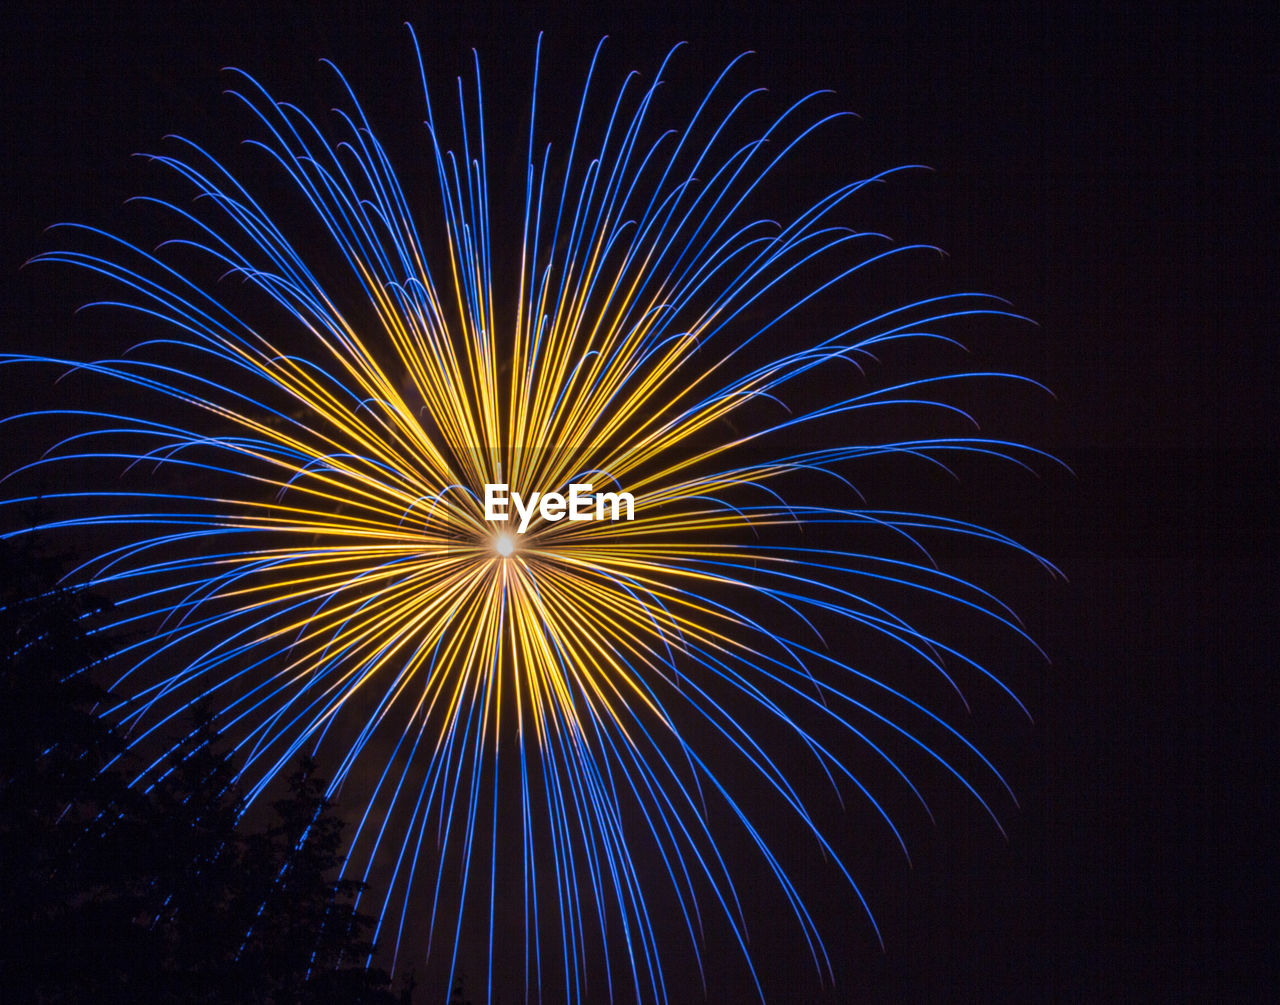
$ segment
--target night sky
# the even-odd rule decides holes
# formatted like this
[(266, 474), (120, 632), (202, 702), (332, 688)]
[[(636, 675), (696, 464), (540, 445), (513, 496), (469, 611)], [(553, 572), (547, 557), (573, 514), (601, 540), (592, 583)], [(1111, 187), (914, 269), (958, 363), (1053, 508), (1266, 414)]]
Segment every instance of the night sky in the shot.
[[(543, 76), (572, 96), (601, 35), (611, 69), (651, 71), (673, 43), (689, 41), (675, 77), (702, 86), (739, 51), (757, 52), (742, 78), (792, 100), (821, 87), (862, 118), (816, 146), (805, 167), (833, 184), (901, 163), (930, 165), (877, 193), (873, 210), (895, 238), (938, 244), (949, 256), (921, 270), (927, 282), (1000, 294), (1039, 325), (978, 340), (979, 363), (1023, 373), (1051, 387), (1057, 398), (1019, 396), (997, 428), (1057, 455), (1073, 470), (963, 483), (959, 504), (1058, 564), (1066, 584), (1024, 567), (999, 585), (1053, 662), (1018, 661), (1007, 677), (1034, 714), (1034, 726), (991, 698), (975, 725), (1022, 803), (1003, 814), (1007, 841), (972, 807), (911, 833), (914, 869), (879, 845), (869, 852), (867, 891), (887, 942), (881, 954), (854, 903), (827, 920), (843, 984), (825, 993), (795, 947), (755, 949), (777, 1001), (1090, 1000), (1156, 997), (1251, 1001), (1273, 996), (1276, 896), (1273, 813), (1277, 708), (1275, 661), (1277, 288), (1276, 18), (1194, 4), (1139, 14), (1100, 4), (981, 5), (744, 5), (691, 1), (671, 8), (601, 5), (575, 16), (564, 6), (205, 3), (187, 17), (131, 5), (122, 15), (52, 3), (4, 13), (4, 224), (0, 255), (0, 334), (7, 350), (72, 351), (85, 323), (71, 314), (93, 288), (65, 269), (19, 269), (25, 258), (52, 245), (43, 228), (63, 219), (110, 225), (128, 216), (120, 204), (156, 179), (133, 155), (173, 132), (230, 145), (249, 125), (222, 96), (219, 66), (240, 65), (310, 110), (334, 103), (318, 57), (343, 67), (383, 138), (411, 153), (419, 103), (405, 19), (415, 22), (431, 78), (441, 93), (479, 50), (489, 119), (521, 137), (536, 33), (545, 30)], [(23, 390), (8, 369), (0, 373), (6, 413), (21, 407)], [(728, 966), (710, 1001), (734, 1001), (741, 989)]]

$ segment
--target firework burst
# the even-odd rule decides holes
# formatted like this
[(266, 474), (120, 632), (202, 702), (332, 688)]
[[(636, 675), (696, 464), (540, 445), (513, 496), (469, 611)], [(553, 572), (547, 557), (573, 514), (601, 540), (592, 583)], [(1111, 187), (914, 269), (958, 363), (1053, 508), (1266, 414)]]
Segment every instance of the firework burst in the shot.
[[(426, 133), (444, 213), (425, 225), (349, 87), (332, 130), (238, 73), (232, 94), (257, 120), (255, 147), (284, 178), (305, 213), (281, 218), (226, 165), (188, 140), (151, 159), (178, 177), (195, 201), (143, 199), (170, 221), (170, 239), (153, 251), (87, 227), (70, 228), (100, 249), (39, 255), (108, 276), (158, 334), (116, 358), (89, 363), (10, 354), (7, 363), (54, 364), (115, 392), (128, 406), (58, 411), (83, 423), (29, 469), (110, 472), (120, 481), (41, 497), (62, 512), (43, 527), (91, 531), (106, 543), (87, 568), (92, 585), (117, 598), (114, 719), (158, 768), (175, 725), (197, 700), (211, 704), (234, 750), (250, 804), (303, 751), (329, 765), (333, 794), (356, 811), (347, 868), (379, 883), (378, 937), (401, 963), (429, 951), (453, 966), (478, 917), (491, 960), (513, 952), (531, 989), (582, 999), (590, 972), (644, 1000), (667, 1000), (661, 948), (681, 929), (698, 956), (712, 915), (732, 934), (751, 968), (747, 918), (721, 833), (744, 840), (794, 916), (821, 975), (832, 976), (822, 936), (761, 813), (786, 812), (860, 901), (855, 875), (814, 814), (811, 775), (829, 780), (828, 800), (852, 793), (902, 841), (872, 777), (885, 777), (923, 804), (911, 768), (930, 761), (994, 815), (984, 791), (1006, 787), (986, 758), (903, 680), (865, 671), (853, 640), (879, 638), (948, 683), (959, 673), (996, 678), (909, 613), (941, 603), (1023, 634), (1012, 614), (989, 593), (934, 566), (923, 543), (943, 534), (1029, 552), (997, 533), (947, 517), (865, 508), (849, 479), (858, 461), (897, 456), (941, 462), (968, 453), (1031, 460), (1028, 447), (966, 435), (863, 438), (860, 420), (891, 408), (938, 416), (941, 429), (963, 410), (939, 399), (958, 382), (1019, 377), (953, 372), (875, 387), (862, 368), (895, 344), (936, 339), (955, 318), (1008, 315), (999, 301), (974, 294), (931, 297), (816, 332), (809, 307), (886, 259), (914, 251), (842, 224), (848, 201), (878, 176), (842, 185), (781, 221), (755, 219), (752, 200), (834, 115), (814, 117), (807, 97), (741, 141), (755, 98), (730, 94), (731, 64), (679, 128), (654, 134), (649, 125), (665, 60), (650, 86), (631, 76), (591, 127), (593, 64), (566, 150), (541, 145), (534, 87), (519, 233), (491, 233), (487, 136), (478, 66), (453, 150), (442, 137), (422, 73)], [(497, 918), (515, 911), (523, 946), (496, 947)], [(509, 296), (494, 267), (515, 260)]]

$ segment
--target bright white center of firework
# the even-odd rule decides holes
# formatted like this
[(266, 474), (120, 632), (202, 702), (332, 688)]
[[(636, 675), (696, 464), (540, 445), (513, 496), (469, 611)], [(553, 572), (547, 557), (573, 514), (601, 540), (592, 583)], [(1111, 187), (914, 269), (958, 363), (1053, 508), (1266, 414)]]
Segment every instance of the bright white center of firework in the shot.
[(515, 549), (515, 543), (512, 535), (505, 533), (499, 533), (495, 539), (495, 549), (500, 556), (507, 557), (511, 555)]

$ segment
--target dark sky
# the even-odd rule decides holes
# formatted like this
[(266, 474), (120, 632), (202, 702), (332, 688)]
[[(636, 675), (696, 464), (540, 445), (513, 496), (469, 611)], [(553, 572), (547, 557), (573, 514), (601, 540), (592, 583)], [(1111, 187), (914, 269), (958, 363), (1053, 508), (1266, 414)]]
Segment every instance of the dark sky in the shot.
[[(845, 987), (823, 997), (799, 963), (778, 1000), (1099, 1000), (1106, 995), (1267, 998), (1263, 959), (1275, 949), (1275, 840), (1266, 822), (1275, 793), (1274, 748), (1278, 691), (1274, 669), (1277, 319), (1276, 19), (1205, 4), (1161, 5), (1156, 12), (1121, 11), (1115, 4), (949, 5), (737, 5), (691, 1), (668, 9), (603, 4), (572, 17), (562, 5), (514, 9), (498, 4), (201, 4), (188, 16), (112, 4), (118, 14), (55, 2), (4, 15), (4, 229), (0, 250), (1, 334), (8, 349), (75, 337), (63, 276), (17, 268), (50, 242), (41, 230), (55, 220), (110, 221), (149, 178), (130, 153), (155, 148), (164, 132), (231, 137), (245, 124), (220, 96), (219, 66), (239, 64), (310, 108), (329, 95), (314, 59), (326, 55), (346, 69), (383, 134), (408, 125), (419, 108), (403, 19), (414, 21), (436, 86), (467, 68), (471, 46), (480, 51), (492, 121), (524, 99), (536, 31), (546, 30), (544, 77), (578, 81), (595, 40), (608, 33), (611, 66), (650, 70), (673, 43), (689, 40), (684, 79), (705, 81), (739, 50), (758, 52), (745, 78), (792, 98), (824, 86), (863, 118), (820, 152), (833, 181), (905, 162), (932, 166), (890, 193), (897, 236), (936, 243), (949, 253), (946, 278), (1006, 297), (1040, 327), (988, 348), (993, 361), (1050, 385), (1058, 399), (1030, 404), (1017, 432), (1065, 459), (1076, 475), (994, 487), (990, 521), (1045, 554), (1067, 573), (1068, 584), (1020, 580), (1013, 601), (1053, 663), (1018, 673), (1036, 723), (999, 748), (1023, 807), (1009, 814), (1007, 842), (971, 815), (921, 837), (915, 871), (896, 864), (875, 888), (887, 952), (849, 950)], [(19, 390), (4, 372), (6, 406)]]

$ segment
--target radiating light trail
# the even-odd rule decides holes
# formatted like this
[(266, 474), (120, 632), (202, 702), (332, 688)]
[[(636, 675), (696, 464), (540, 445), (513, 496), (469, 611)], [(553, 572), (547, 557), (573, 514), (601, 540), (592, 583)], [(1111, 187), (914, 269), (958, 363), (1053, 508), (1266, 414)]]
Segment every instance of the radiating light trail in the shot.
[[(527, 145), (494, 142), (484, 120), (480, 76), (459, 85), (461, 145), (448, 148), (421, 72), (427, 144), (441, 194), (441, 219), (424, 216), (349, 88), (331, 129), (236, 71), (232, 94), (257, 121), (250, 145), (284, 176), (299, 202), (278, 215), (225, 163), (187, 139), (150, 159), (180, 179), (184, 198), (138, 200), (168, 219), (166, 239), (155, 251), (84, 225), (60, 228), (72, 249), (37, 256), (106, 276), (148, 337), (117, 357), (87, 363), (18, 352), (5, 363), (61, 367), (78, 383), (114, 389), (111, 405), (29, 413), (6, 420), (11, 431), (71, 417), (79, 429), (21, 472), (80, 487), (40, 497), (57, 511), (42, 528), (92, 532), (102, 544), (87, 577), (116, 600), (113, 718), (157, 771), (192, 704), (209, 702), (233, 748), (251, 802), (304, 751), (329, 766), (332, 795), (356, 815), (346, 866), (380, 890), (377, 937), (401, 966), (444, 955), (453, 973), (474, 917), (488, 934), (489, 990), (500, 958), (522, 969), (531, 995), (583, 1000), (598, 977), (641, 1002), (669, 999), (663, 951), (683, 937), (701, 965), (707, 926), (723, 926), (756, 976), (737, 854), (725, 853), (722, 834), (747, 845), (795, 921), (823, 980), (833, 977), (822, 933), (791, 873), (799, 853), (777, 843), (775, 814), (788, 818), (866, 910), (845, 848), (821, 824), (812, 778), (824, 779), (832, 798), (862, 803), (906, 849), (889, 806), (904, 795), (927, 806), (915, 776), (930, 763), (996, 818), (989, 793), (1008, 789), (994, 767), (935, 706), (921, 667), (951, 687), (997, 677), (955, 646), (944, 620), (917, 621), (943, 607), (1026, 637), (1013, 613), (988, 592), (935, 566), (925, 545), (942, 538), (994, 544), (1046, 564), (1003, 535), (954, 518), (866, 507), (852, 483), (861, 462), (988, 455), (1024, 465), (1045, 455), (1019, 444), (953, 432), (965, 412), (942, 397), (964, 382), (1022, 381), (1010, 374), (948, 372), (878, 386), (868, 374), (880, 354), (937, 340), (963, 319), (1013, 317), (998, 299), (970, 293), (925, 298), (861, 319), (849, 291), (869, 272), (919, 250), (846, 225), (850, 200), (894, 171), (843, 185), (775, 221), (751, 209), (815, 131), (837, 120), (806, 96), (748, 135), (760, 97), (732, 93), (735, 59), (677, 129), (651, 128), (666, 57), (650, 85), (629, 76), (597, 125), (597, 51), (567, 145), (543, 143), (535, 77)], [(525, 527), (485, 520), (485, 486), (501, 483), (525, 500), (582, 485), (634, 501), (633, 518), (575, 520), (532, 508)], [(491, 231), (489, 158), (514, 153), (526, 164), (520, 227)], [(937, 436), (883, 436), (879, 413), (931, 417)], [(878, 638), (900, 652), (901, 678), (864, 665), (865, 640)], [(518, 902), (520, 946), (496, 938), (506, 901)], [(516, 263), (506, 293), (500, 264)]]

